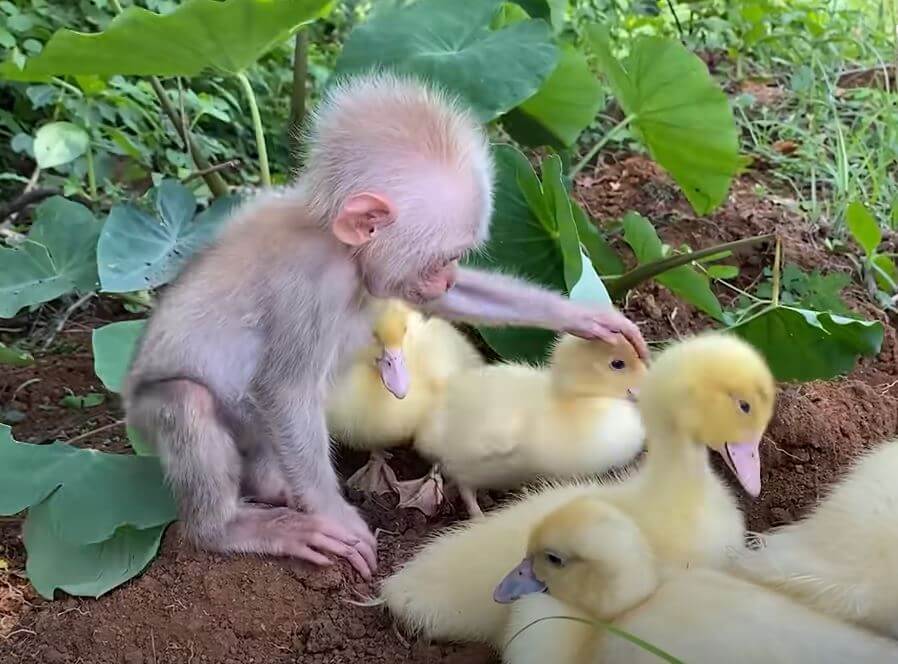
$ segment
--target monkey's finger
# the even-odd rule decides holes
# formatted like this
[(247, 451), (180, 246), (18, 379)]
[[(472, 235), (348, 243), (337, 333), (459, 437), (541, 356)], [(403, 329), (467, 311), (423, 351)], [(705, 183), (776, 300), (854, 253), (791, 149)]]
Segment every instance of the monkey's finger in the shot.
[(308, 562), (321, 566), (331, 566), (334, 564), (332, 560), (318, 552), (308, 546), (304, 546), (299, 549), (297, 553), (297, 557)]
[(370, 579), (372, 575), (372, 568), (358, 550), (358, 548), (327, 536), (321, 533), (316, 533), (310, 538), (309, 545), (319, 550), (334, 554), (342, 557), (348, 560), (352, 565), (362, 576), (366, 580)]
[(363, 540), (356, 545), (356, 548), (362, 555), (372, 571), (377, 571), (377, 564), (376, 543), (373, 547), (369, 542)]
[(628, 319), (624, 319), (625, 321), (621, 326), (621, 332), (635, 349), (638, 355), (642, 360), (647, 361), (651, 358), (648, 346), (642, 334), (637, 325)]

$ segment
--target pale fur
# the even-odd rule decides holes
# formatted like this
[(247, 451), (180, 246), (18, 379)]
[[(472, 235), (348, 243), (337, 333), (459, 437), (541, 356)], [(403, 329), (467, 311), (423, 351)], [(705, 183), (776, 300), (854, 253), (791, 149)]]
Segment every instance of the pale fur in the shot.
[(808, 518), (786, 526), (762, 537), (760, 549), (745, 551), (735, 562), (737, 573), (794, 597), (810, 606), (842, 619), (851, 621), (898, 639), (898, 441), (893, 440), (864, 455)]
[(375, 363), (376, 359), (384, 349), (384, 341), (376, 340), (363, 350), (349, 368), (338, 377), (328, 397), (328, 423), (331, 433), (346, 447), (365, 450), (379, 450), (410, 442), (415, 436), (424, 420), (435, 407), (450, 376), (461, 370), (483, 364), (482, 357), (464, 335), (447, 322), (437, 318), (425, 319), (419, 312), (405, 308), (398, 309), (394, 306), (383, 315), (404, 318), (407, 328), (401, 339), (390, 340), (402, 349), (410, 379), (409, 390), (404, 399), (398, 399), (385, 388)]
[[(589, 624), (554, 618), (529, 627), (535, 620), (548, 617), (570, 617), (607, 622), (690, 664), (716, 664), (723, 661), (745, 664), (765, 663), (800, 664), (896, 661), (898, 644), (812, 610), (784, 596), (716, 570), (697, 568), (677, 571), (660, 580), (657, 576), (651, 548), (645, 537), (640, 537), (635, 522), (599, 503), (571, 502), (546, 518), (532, 531), (528, 551), (536, 576), (547, 584), (550, 595), (528, 596), (513, 604), (502, 657), (505, 664), (622, 664), (658, 662), (656, 655), (604, 629), (596, 621)], [(560, 568), (541, 559), (546, 550), (568, 561)]]
[[(539, 477), (569, 478), (602, 473), (631, 461), (642, 449), (644, 433), (640, 416), (634, 404), (626, 399), (628, 388), (638, 388), (645, 368), (628, 346), (621, 346), (619, 350), (602, 342), (591, 342), (565, 337), (557, 352), (574, 348), (581, 367), (566, 366), (554, 361), (546, 368), (517, 364), (500, 364), (461, 372), (450, 378), (445, 398), (425, 426), (414, 445), (421, 454), (439, 463), (443, 473), (465, 487), (499, 489), (516, 488)], [(627, 363), (617, 376), (607, 365), (614, 357)]]
[[(706, 446), (699, 442), (706, 427), (724, 437), (728, 429), (740, 429), (742, 420), (751, 419), (754, 427), (765, 427), (772, 415), (774, 382), (767, 367), (754, 350), (736, 339), (715, 333), (680, 343), (663, 353), (651, 367), (640, 392), (640, 407), (646, 427), (648, 452), (641, 468), (619, 484), (588, 481), (576, 484), (551, 484), (527, 494), (516, 502), (435, 538), (383, 585), (382, 596), (395, 617), (409, 629), (437, 639), (484, 641), (501, 646), (509, 608), (492, 601), (492, 589), (523, 556), (530, 529), (556, 508), (578, 496), (591, 495), (612, 503), (638, 522), (654, 550), (663, 572), (696, 565), (724, 567), (730, 551), (744, 545), (744, 520), (733, 496), (709, 466)], [(741, 418), (732, 392), (749, 391), (757, 405), (751, 418)], [(709, 403), (721, 412), (709, 411)]]

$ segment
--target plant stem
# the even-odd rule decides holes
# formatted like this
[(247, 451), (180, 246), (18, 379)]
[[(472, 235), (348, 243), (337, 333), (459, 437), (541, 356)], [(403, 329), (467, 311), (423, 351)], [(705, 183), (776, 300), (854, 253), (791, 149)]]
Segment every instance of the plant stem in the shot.
[(618, 299), (630, 290), (638, 285), (667, 271), (703, 258), (727, 251), (733, 251), (767, 240), (774, 239), (774, 235), (770, 234), (741, 239), (736, 241), (720, 244), (700, 250), (676, 255), (641, 265), (615, 278), (603, 279), (612, 299)]
[(59, 77), (53, 77), (52, 82), (57, 85), (66, 89), (74, 94), (78, 97), (83, 97), (84, 95), (82, 91), (76, 86), (66, 81)]
[(780, 271), (781, 265), (781, 241), (779, 237), (777, 237), (775, 246), (774, 261), (772, 271), (772, 299), (771, 301), (774, 307), (779, 306), (780, 294), (780, 287), (781, 275)]
[(597, 142), (577, 164), (573, 167), (569, 173), (569, 177), (574, 178), (596, 155), (615, 135), (618, 131), (630, 123), (636, 116), (634, 115), (629, 115), (609, 130), (602, 139)]
[(270, 187), (271, 183), (266, 144), (260, 114), (256, 99), (249, 80), (245, 73), (240, 72), (237, 77), (243, 89), (249, 105), (252, 119), (259, 158), (260, 173), (263, 186)]
[(300, 131), (306, 114), (306, 85), (308, 69), (308, 31), (304, 29), (298, 32), (295, 37), (293, 72), (293, 81), (291, 99), (290, 123), (288, 129), (288, 137), (292, 152), (299, 158), (301, 143), (301, 136)]
[(96, 178), (93, 152), (90, 139), (89, 139), (87, 144), (86, 155), (88, 183), (90, 193), (90, 197), (92, 201), (96, 202), (98, 196)]
[[(183, 124), (177, 110), (168, 98), (166, 91), (157, 77), (151, 76), (148, 80), (153, 88), (163, 110), (176, 129), (180, 133), (183, 128)], [(228, 185), (217, 171), (208, 171), (203, 177), (212, 194), (217, 197), (228, 195)], [(193, 157), (198, 170), (206, 170), (212, 166), (202, 153), (198, 145), (194, 142), (192, 137), (188, 134), (181, 134), (185, 144), (188, 148)]]

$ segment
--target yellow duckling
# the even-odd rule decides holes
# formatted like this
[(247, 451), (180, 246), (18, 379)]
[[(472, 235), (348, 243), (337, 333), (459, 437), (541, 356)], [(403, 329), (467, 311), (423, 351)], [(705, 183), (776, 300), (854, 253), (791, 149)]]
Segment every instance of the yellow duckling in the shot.
[(578, 498), (550, 514), (531, 532), (525, 559), (498, 584), (493, 595), (497, 602), (513, 603), (503, 658), (507, 664), (583, 664), (594, 662), (605, 664), (658, 663), (656, 654), (601, 627), (599, 622), (608, 623), (689, 664), (716, 664), (724, 660), (733, 664), (778, 663), (801, 664), (897, 661), (898, 644), (810, 609), (782, 595), (715, 570), (696, 568), (678, 571), (666, 578), (659, 577), (651, 545), (633, 519), (608, 503), (592, 498)]
[(351, 448), (371, 451), (371, 457), (367, 464), (346, 481), (349, 485), (364, 491), (380, 493), (400, 490), (401, 485), (387, 462), (386, 449), (412, 440), (427, 415), (435, 406), (449, 376), (460, 370), (481, 365), (483, 361), (477, 350), (448, 322), (434, 318), (427, 319), (397, 299), (385, 302), (374, 327), (372, 343), (360, 353), (352, 365), (338, 377), (328, 398), (327, 417), (329, 431), (343, 444)]
[(810, 606), (836, 617), (853, 622), (898, 639), (898, 440), (888, 442), (862, 457), (849, 474), (820, 504), (809, 518), (781, 528), (762, 538), (761, 547), (755, 550), (745, 550), (736, 561), (736, 571), (744, 577), (784, 592)]
[(756, 496), (760, 488), (759, 443), (773, 412), (775, 382), (764, 360), (751, 346), (731, 335), (710, 333), (675, 344), (655, 359), (640, 388), (639, 408), (645, 426), (647, 454), (640, 469), (620, 483), (589, 481), (565, 485), (551, 484), (526, 494), (513, 504), (452, 529), (428, 544), (383, 586), (381, 597), (402, 624), (431, 638), (502, 643), (508, 608), (491, 601), (491, 590), (524, 553), (529, 531), (549, 513), (578, 496), (597, 496), (617, 506), (638, 523), (663, 568), (677, 568), (698, 565), (724, 567), (729, 550), (743, 546), (744, 519), (731, 493), (711, 469), (707, 456), (708, 447), (721, 453), (748, 492)]
[(457, 483), (462, 498), (471, 516), (482, 516), (476, 497), (477, 489), (513, 489), (540, 476), (562, 478), (599, 474), (630, 462), (642, 449), (645, 431), (633, 400), (646, 369), (629, 343), (612, 344), (564, 336), (555, 348), (548, 369), (512, 363), (487, 366), (456, 373), (449, 381), (441, 404), (429, 419), (415, 441), (415, 450), (436, 462), (444, 474)]

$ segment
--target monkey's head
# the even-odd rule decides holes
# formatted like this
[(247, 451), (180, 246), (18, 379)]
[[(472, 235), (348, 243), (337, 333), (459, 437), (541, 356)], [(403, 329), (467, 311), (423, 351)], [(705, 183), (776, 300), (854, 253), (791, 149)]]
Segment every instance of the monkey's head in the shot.
[(448, 95), (413, 79), (382, 73), (349, 78), (331, 88), (312, 119), (305, 140), (306, 152), (301, 182), (313, 213), (353, 255), (366, 288), (376, 297), (399, 297), (417, 303), (441, 297), (454, 284), (457, 265), (462, 255), (486, 241), (493, 202), (493, 165), (485, 132), (473, 116)]

